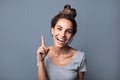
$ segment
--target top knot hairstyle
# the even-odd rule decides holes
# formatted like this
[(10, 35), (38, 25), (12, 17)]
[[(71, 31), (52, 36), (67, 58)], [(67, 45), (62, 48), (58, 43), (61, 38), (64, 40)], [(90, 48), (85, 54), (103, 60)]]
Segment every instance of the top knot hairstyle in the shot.
[(60, 14), (64, 16), (68, 16), (72, 19), (74, 19), (76, 16), (76, 11), (73, 7), (72, 9), (70, 5), (65, 5), (63, 11), (60, 12)]
[(76, 34), (77, 30), (77, 24), (75, 18), (77, 15), (77, 13), (75, 9), (74, 8), (70, 8), (72, 7), (68, 4), (64, 6), (63, 10), (58, 13), (57, 15), (52, 18), (51, 23), (51, 28), (54, 28), (59, 19), (64, 18), (71, 21), (73, 25), (73, 31), (72, 35), (74, 36)]

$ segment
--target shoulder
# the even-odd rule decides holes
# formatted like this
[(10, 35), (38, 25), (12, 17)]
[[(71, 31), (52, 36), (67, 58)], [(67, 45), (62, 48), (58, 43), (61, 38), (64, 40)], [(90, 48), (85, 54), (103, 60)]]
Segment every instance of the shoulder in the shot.
[(81, 56), (85, 56), (85, 52), (78, 49), (72, 48), (71, 46), (71, 51), (76, 55)]
[(76, 49), (70, 46), (68, 47), (70, 47), (70, 51), (74, 56), (76, 58), (81, 58), (85, 57), (85, 52), (79, 49)]
[(85, 52), (78, 50), (77, 49), (77, 54), (80, 56), (85, 56)]
[(75, 60), (80, 61), (80, 62), (85, 59), (85, 53), (83, 51), (77, 50), (76, 57), (75, 55)]

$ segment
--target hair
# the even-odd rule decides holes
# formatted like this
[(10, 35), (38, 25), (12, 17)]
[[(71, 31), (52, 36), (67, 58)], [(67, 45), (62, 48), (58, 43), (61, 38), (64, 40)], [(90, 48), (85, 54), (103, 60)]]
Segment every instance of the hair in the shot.
[(73, 31), (72, 35), (74, 36), (76, 34), (77, 30), (77, 24), (75, 18), (77, 15), (77, 13), (75, 9), (74, 8), (70, 8), (72, 7), (68, 4), (64, 6), (63, 10), (58, 13), (57, 15), (52, 18), (51, 23), (51, 28), (54, 28), (59, 19), (64, 18), (71, 21), (73, 26)]

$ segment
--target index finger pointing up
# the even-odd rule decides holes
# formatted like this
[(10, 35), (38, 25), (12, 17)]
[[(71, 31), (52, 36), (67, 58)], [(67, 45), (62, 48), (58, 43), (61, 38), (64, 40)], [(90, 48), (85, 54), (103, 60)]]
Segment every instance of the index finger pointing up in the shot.
[(45, 45), (45, 40), (43, 36), (41, 36), (41, 41), (42, 39), (41, 45)]

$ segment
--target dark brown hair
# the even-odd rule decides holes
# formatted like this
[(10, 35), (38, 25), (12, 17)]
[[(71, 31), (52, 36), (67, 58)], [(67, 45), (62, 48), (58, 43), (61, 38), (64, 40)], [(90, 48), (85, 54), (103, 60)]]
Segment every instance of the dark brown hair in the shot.
[(77, 15), (76, 10), (74, 8), (70, 8), (72, 7), (68, 4), (66, 5), (65, 5), (63, 10), (58, 13), (57, 15), (52, 18), (51, 23), (51, 28), (54, 28), (59, 19), (64, 18), (71, 21), (73, 25), (73, 31), (72, 35), (74, 36), (76, 34), (77, 30), (77, 24), (75, 18)]

